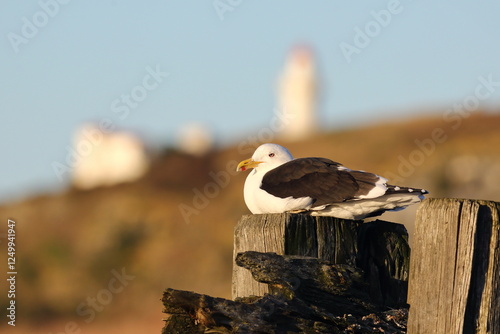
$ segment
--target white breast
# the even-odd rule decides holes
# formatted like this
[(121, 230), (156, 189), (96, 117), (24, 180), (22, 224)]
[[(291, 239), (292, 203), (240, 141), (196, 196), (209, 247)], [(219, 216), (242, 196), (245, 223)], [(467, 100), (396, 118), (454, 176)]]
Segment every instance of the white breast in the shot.
[(246, 179), (244, 187), (244, 199), (247, 206), (253, 214), (272, 213), (279, 213), (310, 208), (313, 202), (310, 197), (296, 198), (291, 197), (283, 198), (276, 197), (268, 193), (260, 188), (264, 174), (264, 172), (253, 169)]

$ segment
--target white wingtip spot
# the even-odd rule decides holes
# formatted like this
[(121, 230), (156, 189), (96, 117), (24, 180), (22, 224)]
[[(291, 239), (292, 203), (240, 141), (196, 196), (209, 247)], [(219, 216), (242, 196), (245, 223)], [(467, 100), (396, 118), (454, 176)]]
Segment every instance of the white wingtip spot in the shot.
[(399, 191), (401, 188), (399, 186), (395, 186), (394, 189), (395, 191)]
[(412, 188), (408, 188), (408, 192), (410, 192), (410, 193), (414, 191)]
[(356, 198), (361, 199), (376, 198), (384, 195), (388, 189), (386, 184), (387, 180), (387, 179), (384, 178), (379, 176), (377, 181), (372, 189), (365, 195), (361, 195)]

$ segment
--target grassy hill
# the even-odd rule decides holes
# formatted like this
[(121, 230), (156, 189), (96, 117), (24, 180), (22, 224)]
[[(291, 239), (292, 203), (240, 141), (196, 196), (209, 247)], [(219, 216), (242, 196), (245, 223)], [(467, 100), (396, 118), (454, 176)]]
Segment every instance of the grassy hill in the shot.
[[(230, 297), (233, 228), (241, 215), (249, 213), (243, 201), (242, 189), (246, 173), (235, 173), (236, 163), (251, 156), (255, 147), (247, 137), (235, 145), (217, 150), (204, 157), (193, 157), (171, 150), (156, 159), (147, 175), (138, 182), (87, 191), (70, 189), (63, 193), (37, 196), (18, 202), (3, 204), (0, 208), (1, 220), (14, 219), (17, 224), (17, 240), (18, 276), (17, 287), (18, 317), (25, 323), (37, 323), (37, 329), (62, 331), (67, 321), (72, 321), (80, 328), (91, 328), (92, 324), (104, 322), (108, 319), (135, 319), (135, 323), (151, 323), (151, 318), (157, 318), (160, 332), (161, 305), (159, 299), (165, 287), (195, 291), (221, 297)], [(321, 133), (305, 141), (291, 143), (275, 142), (286, 145), (295, 157), (314, 156), (328, 157), (350, 168), (370, 171), (389, 178), (392, 183), (428, 189), (431, 197), (464, 197), (500, 201), (500, 114), (475, 113), (462, 118), (430, 117)], [(416, 207), (404, 211), (383, 215), (382, 219), (405, 223), (411, 232)], [(0, 228), (0, 262), (6, 264), (5, 223)], [(48, 321), (59, 321), (56, 325), (44, 325)], [(1, 308), (6, 308), (5, 300), (1, 299)]]

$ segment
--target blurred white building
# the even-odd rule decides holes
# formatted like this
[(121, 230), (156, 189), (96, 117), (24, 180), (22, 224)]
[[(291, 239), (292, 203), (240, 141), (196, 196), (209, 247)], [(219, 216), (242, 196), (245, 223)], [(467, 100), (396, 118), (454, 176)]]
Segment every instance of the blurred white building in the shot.
[(279, 80), (279, 85), (278, 90), (280, 121), (281, 119), (280, 134), (281, 138), (288, 140), (301, 140), (315, 133), (318, 129), (316, 109), (317, 97), (317, 90), (315, 73), (314, 58), (312, 51), (309, 47), (303, 46), (297, 46), (292, 49), (287, 59), (283, 73)]
[(130, 182), (138, 179), (147, 171), (150, 161), (143, 144), (137, 137), (127, 132), (116, 132), (108, 133), (101, 130), (98, 126), (91, 124), (86, 124), (76, 131), (74, 138), (74, 150), (78, 156), (78, 163), (75, 164), (73, 170), (73, 185), (78, 188), (83, 189), (89, 189), (101, 186), (108, 186), (126, 182)]
[(214, 139), (212, 133), (208, 127), (200, 123), (188, 123), (180, 129), (177, 140), (177, 146), (180, 151), (193, 155), (198, 156), (202, 156), (206, 154), (212, 150), (214, 143)]

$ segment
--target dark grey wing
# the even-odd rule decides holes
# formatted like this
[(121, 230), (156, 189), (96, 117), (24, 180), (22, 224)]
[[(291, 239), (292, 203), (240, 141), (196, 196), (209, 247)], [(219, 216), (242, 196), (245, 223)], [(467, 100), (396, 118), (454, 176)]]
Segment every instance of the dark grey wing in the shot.
[(286, 163), (266, 173), (262, 182), (261, 188), (271, 194), (278, 197), (284, 198), (292, 196), (293, 198), (308, 197), (313, 198), (315, 206), (319, 206), (334, 203), (343, 202), (368, 193), (374, 187), (376, 182), (380, 180), (380, 177), (374, 174), (357, 171), (352, 171), (343, 167), (339, 163), (323, 158), (299, 158)]

